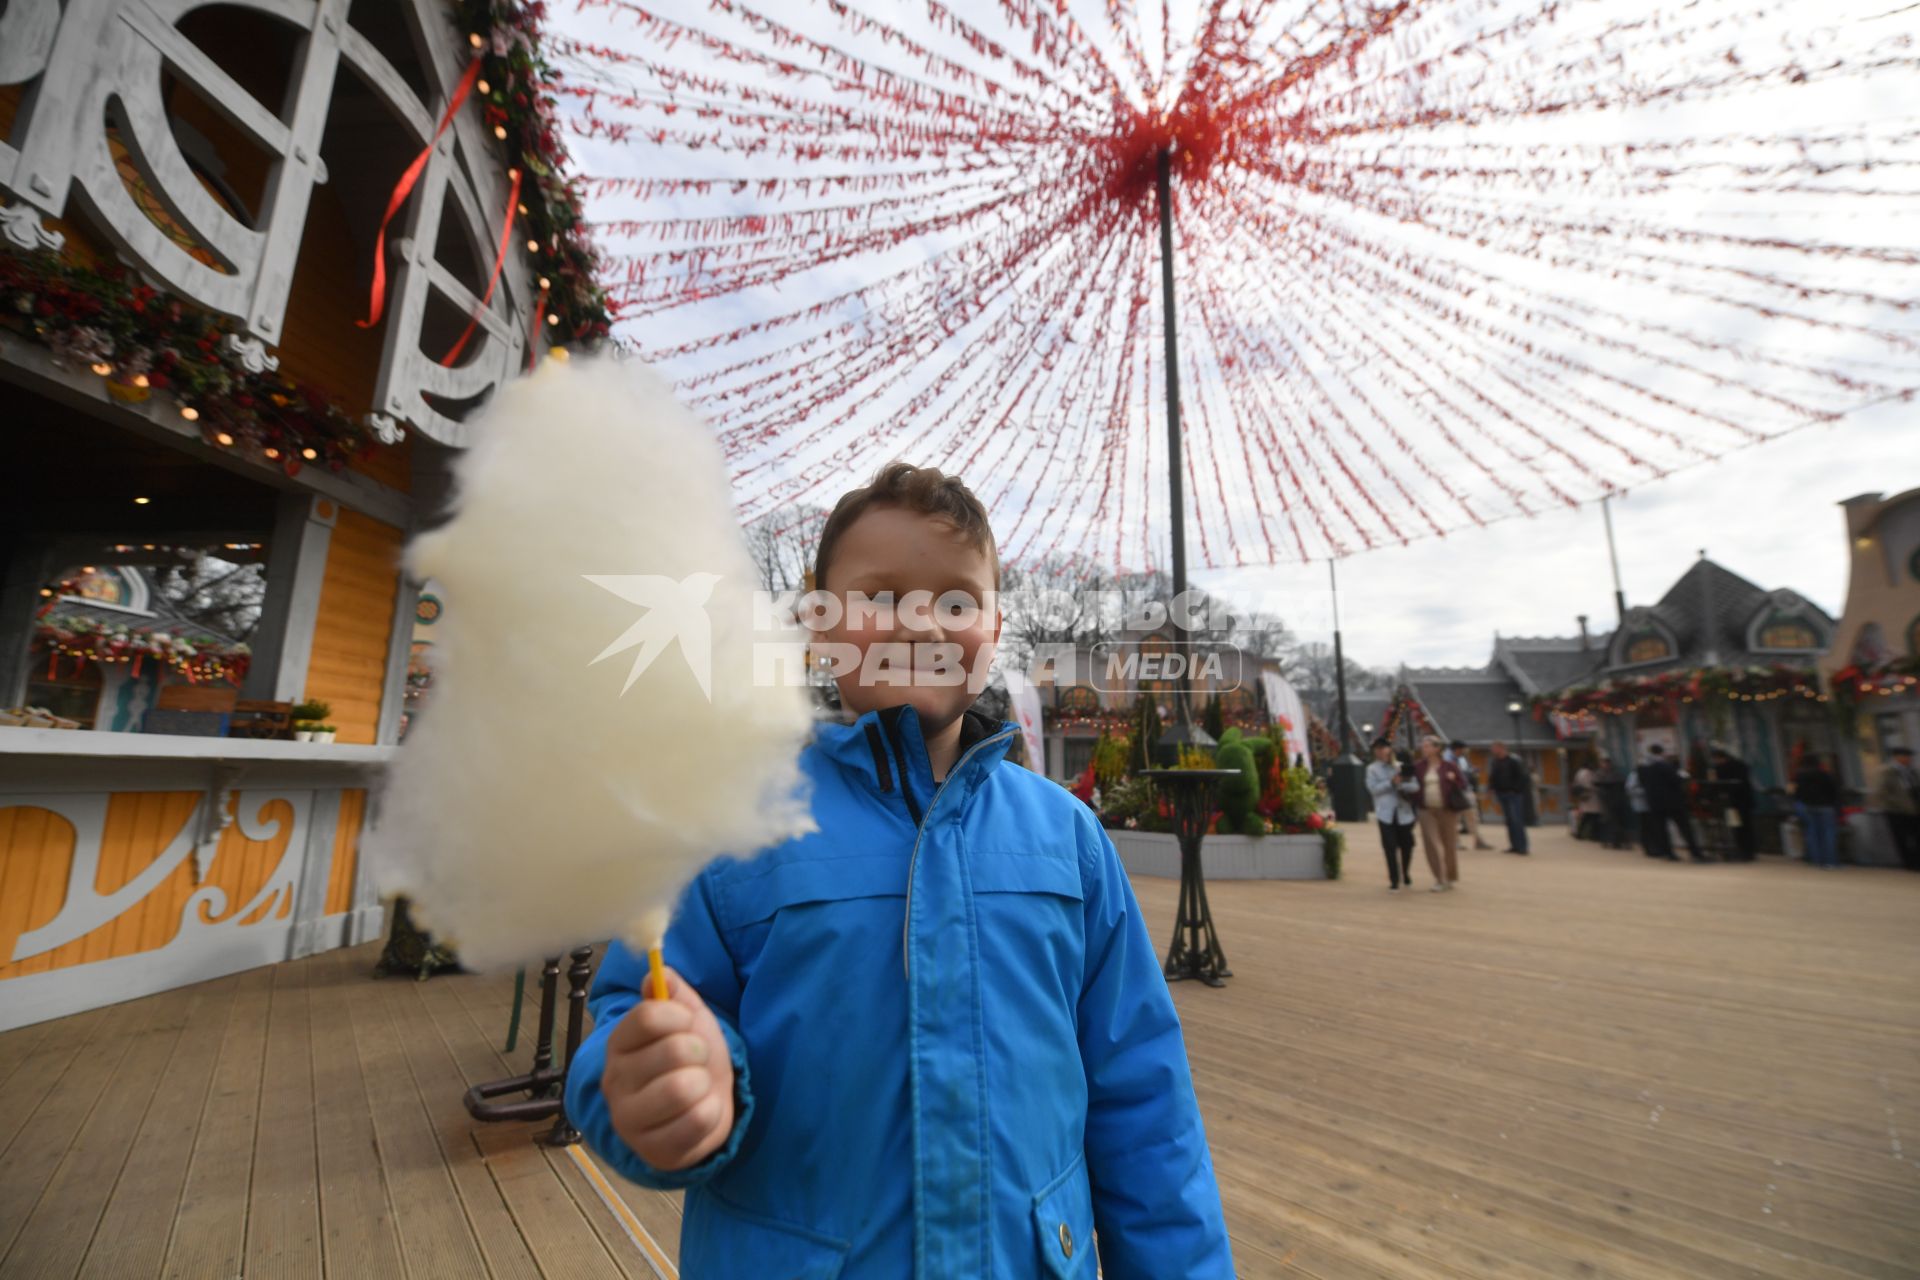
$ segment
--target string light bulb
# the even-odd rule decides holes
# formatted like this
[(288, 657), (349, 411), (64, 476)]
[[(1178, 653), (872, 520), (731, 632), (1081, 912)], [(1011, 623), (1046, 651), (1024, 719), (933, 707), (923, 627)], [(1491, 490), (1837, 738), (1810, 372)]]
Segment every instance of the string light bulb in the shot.
[(132, 384), (138, 388), (148, 388), (150, 385), (150, 380), (147, 374), (142, 373), (135, 376), (132, 380)]
[[(149, 505), (151, 502), (151, 498), (144, 496), (138, 496), (132, 499), (135, 505)], [(118, 549), (125, 550), (130, 548), (120, 548)]]
[(316, 450), (312, 447), (302, 448), (301, 454), (303, 458), (310, 461), (317, 459), (318, 455)]
[(223, 447), (231, 446), (234, 442), (233, 435), (223, 431), (216, 434), (215, 438), (217, 443)]
[(197, 421), (200, 415), (198, 410), (190, 405), (182, 405), (179, 411), (182, 418), (190, 422)]
[(96, 361), (91, 366), (92, 372), (101, 377), (106, 377), (112, 373), (112, 365), (105, 361)]

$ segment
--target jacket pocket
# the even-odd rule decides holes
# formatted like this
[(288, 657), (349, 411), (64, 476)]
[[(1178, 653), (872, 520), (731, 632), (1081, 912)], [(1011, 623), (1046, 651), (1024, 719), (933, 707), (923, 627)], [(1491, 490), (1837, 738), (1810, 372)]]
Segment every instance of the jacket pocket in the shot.
[(1079, 901), (1083, 899), (1083, 887), (1078, 864), (1071, 852), (1065, 854), (996, 852), (973, 850), (968, 855), (969, 873), (974, 893), (1042, 893)]
[(753, 1277), (758, 1280), (838, 1280), (851, 1244), (806, 1228), (753, 1213), (730, 1202), (709, 1188), (700, 1188), (688, 1193), (682, 1230), (681, 1259), (683, 1275)]
[(867, 898), (905, 898), (908, 853), (888, 851), (827, 856), (785, 856), (749, 866), (751, 870), (728, 879), (717, 891), (719, 921), (724, 929), (733, 930), (768, 920), (785, 909), (799, 906)]
[(1088, 1260), (1095, 1252), (1090, 1184), (1083, 1151), (1067, 1169), (1034, 1197), (1033, 1220), (1036, 1240), (1045, 1274), (1061, 1278), (1092, 1275), (1096, 1267)]

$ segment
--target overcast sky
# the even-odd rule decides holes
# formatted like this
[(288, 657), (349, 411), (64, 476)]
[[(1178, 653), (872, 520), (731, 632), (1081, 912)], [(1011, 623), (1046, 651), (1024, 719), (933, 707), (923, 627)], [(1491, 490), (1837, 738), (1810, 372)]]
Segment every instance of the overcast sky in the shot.
[[(1790, 587), (1836, 616), (1844, 606), (1849, 556), (1840, 501), (1865, 492), (1897, 493), (1920, 485), (1920, 404), (1868, 409), (1839, 424), (1808, 429), (1649, 484), (1614, 503), (1614, 524), (1628, 606), (1653, 604), (1704, 548), (1714, 560), (1767, 589)], [(1603, 520), (1597, 505), (1348, 558), (1339, 565), (1341, 626), (1346, 654), (1371, 667), (1483, 665), (1494, 636), (1576, 635), (1578, 614), (1587, 613), (1595, 632), (1611, 628), (1614, 611)], [(1330, 639), (1332, 620), (1325, 564), (1196, 574), (1196, 582), (1234, 601), (1271, 604), (1304, 639)]]

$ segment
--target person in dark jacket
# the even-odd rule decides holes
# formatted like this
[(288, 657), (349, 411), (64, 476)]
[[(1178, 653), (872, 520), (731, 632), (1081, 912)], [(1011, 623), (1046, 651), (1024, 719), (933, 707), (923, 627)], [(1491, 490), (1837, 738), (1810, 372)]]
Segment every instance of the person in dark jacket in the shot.
[(1662, 744), (1654, 743), (1648, 747), (1648, 760), (1639, 770), (1642, 785), (1650, 816), (1679, 828), (1693, 862), (1704, 862), (1708, 860), (1702, 852), (1691, 819), (1687, 790), (1687, 778), (1675, 762), (1667, 758)]
[(1732, 834), (1736, 860), (1752, 862), (1756, 853), (1756, 838), (1753, 823), (1755, 796), (1751, 781), (1750, 767), (1723, 747), (1716, 747), (1712, 749), (1711, 778), (1721, 785), (1721, 797), (1733, 816)]
[(1526, 812), (1530, 781), (1527, 769), (1518, 758), (1511, 755), (1505, 742), (1495, 742), (1492, 746), (1493, 758), (1489, 773), (1489, 785), (1504, 815), (1510, 845), (1504, 852), (1527, 855), (1530, 851), (1526, 820)]
[(1840, 801), (1839, 782), (1826, 766), (1824, 756), (1810, 752), (1805, 758), (1801, 769), (1794, 777), (1792, 793), (1803, 834), (1808, 865), (1825, 869), (1838, 867), (1837, 848), (1837, 818)]

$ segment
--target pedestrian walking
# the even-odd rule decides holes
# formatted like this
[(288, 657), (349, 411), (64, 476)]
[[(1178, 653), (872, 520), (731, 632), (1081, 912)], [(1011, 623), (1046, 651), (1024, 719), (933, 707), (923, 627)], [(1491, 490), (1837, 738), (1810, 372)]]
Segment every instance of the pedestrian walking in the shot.
[(1390, 891), (1397, 892), (1411, 886), (1410, 869), (1416, 819), (1413, 803), (1421, 787), (1411, 767), (1396, 760), (1389, 740), (1381, 736), (1372, 743), (1374, 759), (1367, 767), (1365, 778), (1368, 789), (1373, 798), (1377, 822), (1389, 873)]
[(1646, 857), (1671, 861), (1678, 861), (1673, 851), (1665, 818), (1652, 810), (1647, 796), (1643, 773), (1646, 766), (1644, 762), (1630, 771), (1626, 780), (1626, 789), (1629, 801), (1638, 829), (1638, 840)]
[(1460, 814), (1459, 834), (1469, 834), (1475, 850), (1487, 850), (1492, 847), (1482, 837), (1480, 818), (1478, 781), (1468, 754), (1467, 744), (1462, 740), (1453, 740), (1443, 752), (1442, 758), (1457, 767), (1466, 784), (1468, 805)]
[[(1667, 758), (1662, 744), (1654, 743), (1648, 747), (1648, 760), (1639, 770), (1650, 813), (1680, 830), (1693, 862), (1708, 861), (1701, 849), (1692, 823), (1687, 788), (1688, 777), (1675, 762)], [(1670, 856), (1672, 849), (1670, 836), (1662, 826), (1660, 841)]]
[(1444, 758), (1442, 744), (1437, 737), (1429, 735), (1421, 741), (1422, 758), (1414, 763), (1415, 776), (1419, 786), (1417, 812), (1424, 851), (1435, 879), (1432, 891), (1447, 891), (1456, 886), (1458, 878), (1458, 816), (1471, 805), (1470, 791), (1463, 768)]
[(1604, 809), (1598, 787), (1599, 777), (1595, 758), (1587, 757), (1573, 776), (1572, 797), (1575, 807), (1576, 820), (1573, 832), (1574, 838), (1579, 840), (1604, 839)]
[(1891, 749), (1889, 762), (1882, 768), (1870, 801), (1870, 808), (1884, 814), (1902, 863), (1909, 870), (1920, 871), (1920, 776), (1914, 768), (1912, 749), (1902, 746)]
[(1492, 747), (1493, 761), (1490, 768), (1489, 784), (1504, 817), (1510, 843), (1505, 852), (1523, 855), (1530, 853), (1527, 825), (1527, 804), (1531, 783), (1527, 769), (1519, 758), (1511, 754), (1505, 742), (1495, 742)]
[(1793, 781), (1792, 795), (1803, 832), (1806, 859), (1809, 865), (1825, 869), (1837, 869), (1837, 820), (1840, 798), (1838, 781), (1826, 766), (1824, 757), (1817, 753), (1808, 753)]
[(1710, 772), (1712, 780), (1719, 785), (1719, 801), (1725, 804), (1725, 823), (1731, 830), (1735, 860), (1752, 861), (1756, 857), (1757, 843), (1753, 820), (1755, 800), (1750, 767), (1724, 747), (1716, 746), (1712, 749)]

